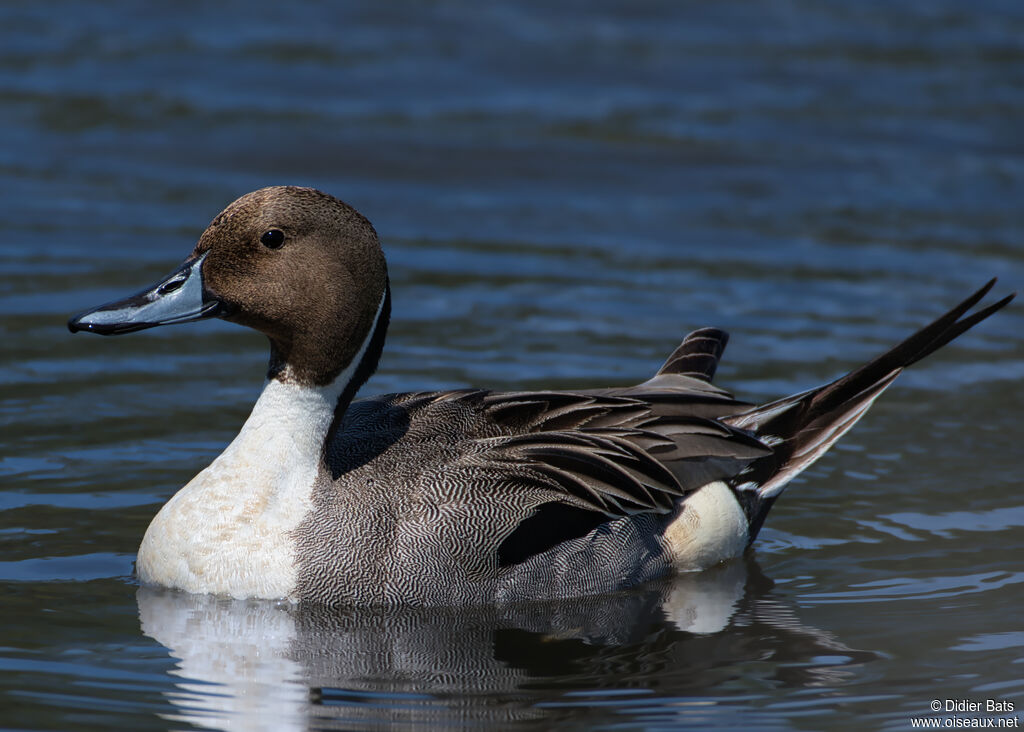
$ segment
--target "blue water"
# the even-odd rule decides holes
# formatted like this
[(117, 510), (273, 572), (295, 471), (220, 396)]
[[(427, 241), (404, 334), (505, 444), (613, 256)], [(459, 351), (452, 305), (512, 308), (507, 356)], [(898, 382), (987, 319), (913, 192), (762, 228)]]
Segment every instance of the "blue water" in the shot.
[(132, 291), (173, 269), (221, 207), (251, 189), (282, 182), (317, 186), (350, 202), (374, 222), (389, 258), (395, 306), (385, 357), (365, 393), (462, 386), (575, 387), (635, 383), (652, 373), (688, 329), (715, 324), (733, 335), (717, 381), (747, 400), (769, 399), (818, 385), (876, 354), (996, 275), (1000, 295), (1024, 284), (1024, 5), (1014, 2), (621, 3), (179, 3), (0, 3), (0, 188), (5, 230), (0, 242), (0, 477), (0, 727), (15, 729), (356, 729), (389, 725), (614, 728), (907, 729), (937, 699), (1011, 702), (1019, 716), (1024, 704), (1024, 502), (1020, 491), (1024, 363), (1024, 311), (1016, 304), (903, 376), (835, 450), (790, 487), (773, 511), (752, 555), (718, 569), (607, 598), (505, 610), (319, 613), (140, 589), (131, 577), (137, 544), (156, 509), (231, 440), (259, 391), (266, 355), (262, 337), (216, 321), (110, 340), (66, 333), (69, 314)]

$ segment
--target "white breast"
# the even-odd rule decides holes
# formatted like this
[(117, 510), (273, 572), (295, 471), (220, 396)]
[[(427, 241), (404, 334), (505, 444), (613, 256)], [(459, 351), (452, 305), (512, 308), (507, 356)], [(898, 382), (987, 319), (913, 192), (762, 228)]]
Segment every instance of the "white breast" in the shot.
[(141, 581), (197, 592), (225, 594), (237, 597), (285, 598), (293, 595), (296, 584), (296, 564), (290, 535), (310, 510), (312, 489), (318, 473), (323, 442), (333, 417), (337, 389), (305, 387), (273, 380), (268, 382), (244, 427), (225, 451), (166, 503), (149, 526), (138, 553), (137, 572)]
[(238, 598), (296, 599), (297, 567), (293, 532), (312, 509), (312, 492), (320, 470), (326, 436), (333, 419), (339, 396), (348, 386), (363, 359), (377, 327), (387, 296), (383, 293), (371, 328), (349, 365), (328, 386), (305, 386), (275, 379), (268, 381), (243, 428), (223, 453), (167, 502), (150, 524), (139, 550), (136, 569), (140, 581), (200, 593), (223, 594)]

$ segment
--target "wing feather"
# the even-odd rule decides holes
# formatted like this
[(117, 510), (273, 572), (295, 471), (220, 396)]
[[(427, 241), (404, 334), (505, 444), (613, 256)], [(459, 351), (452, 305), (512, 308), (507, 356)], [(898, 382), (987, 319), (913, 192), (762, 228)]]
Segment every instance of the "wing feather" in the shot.
[[(488, 393), (479, 400), (487, 418), (503, 429), (503, 434), (479, 438), (476, 459), (507, 475), (523, 475), (525, 489), (536, 491), (538, 502), (559, 501), (614, 518), (641, 512), (665, 513), (672, 510), (677, 501), (711, 480), (730, 477), (752, 461), (772, 451), (741, 428), (728, 426), (709, 418), (687, 415), (684, 402), (689, 393), (700, 407), (706, 406), (706, 391), (684, 392), (678, 390), (664, 397), (674, 405), (665, 416), (656, 413), (651, 404), (634, 398), (593, 393), (546, 392)], [(716, 400), (732, 402), (714, 394)]]

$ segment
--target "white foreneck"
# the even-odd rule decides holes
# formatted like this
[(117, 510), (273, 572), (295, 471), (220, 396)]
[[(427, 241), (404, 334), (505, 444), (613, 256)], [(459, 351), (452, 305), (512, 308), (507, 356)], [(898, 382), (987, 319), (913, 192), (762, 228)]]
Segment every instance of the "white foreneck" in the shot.
[(375, 332), (384, 302), (383, 296), (373, 325), (350, 364), (328, 386), (310, 386), (269, 379), (241, 431), (220, 456), (167, 502), (151, 523), (138, 552), (137, 573), (143, 582), (179, 588), (192, 592), (224, 594), (240, 598), (294, 598), (297, 574), (292, 533), (312, 508), (312, 492), (321, 466), (325, 440), (334, 416), (338, 399), (355, 375)]
[(150, 524), (139, 550), (137, 572), (141, 581), (197, 592), (225, 594), (237, 597), (290, 597), (296, 584), (295, 563), (289, 535), (310, 510), (312, 489), (318, 472), (324, 439), (331, 423), (338, 389), (330, 387), (307, 387), (270, 379), (239, 434), (218, 458), (168, 501)]

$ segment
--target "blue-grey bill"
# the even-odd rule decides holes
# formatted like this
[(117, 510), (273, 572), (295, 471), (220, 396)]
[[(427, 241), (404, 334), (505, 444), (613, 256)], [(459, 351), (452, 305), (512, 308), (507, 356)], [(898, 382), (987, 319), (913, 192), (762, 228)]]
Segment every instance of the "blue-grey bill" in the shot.
[(81, 330), (106, 335), (119, 335), (162, 325), (188, 322), (223, 314), (223, 304), (208, 294), (203, 285), (201, 264), (207, 255), (205, 253), (196, 259), (186, 262), (174, 272), (155, 285), (120, 300), (111, 302), (75, 315), (68, 322), (68, 328), (72, 333)]

